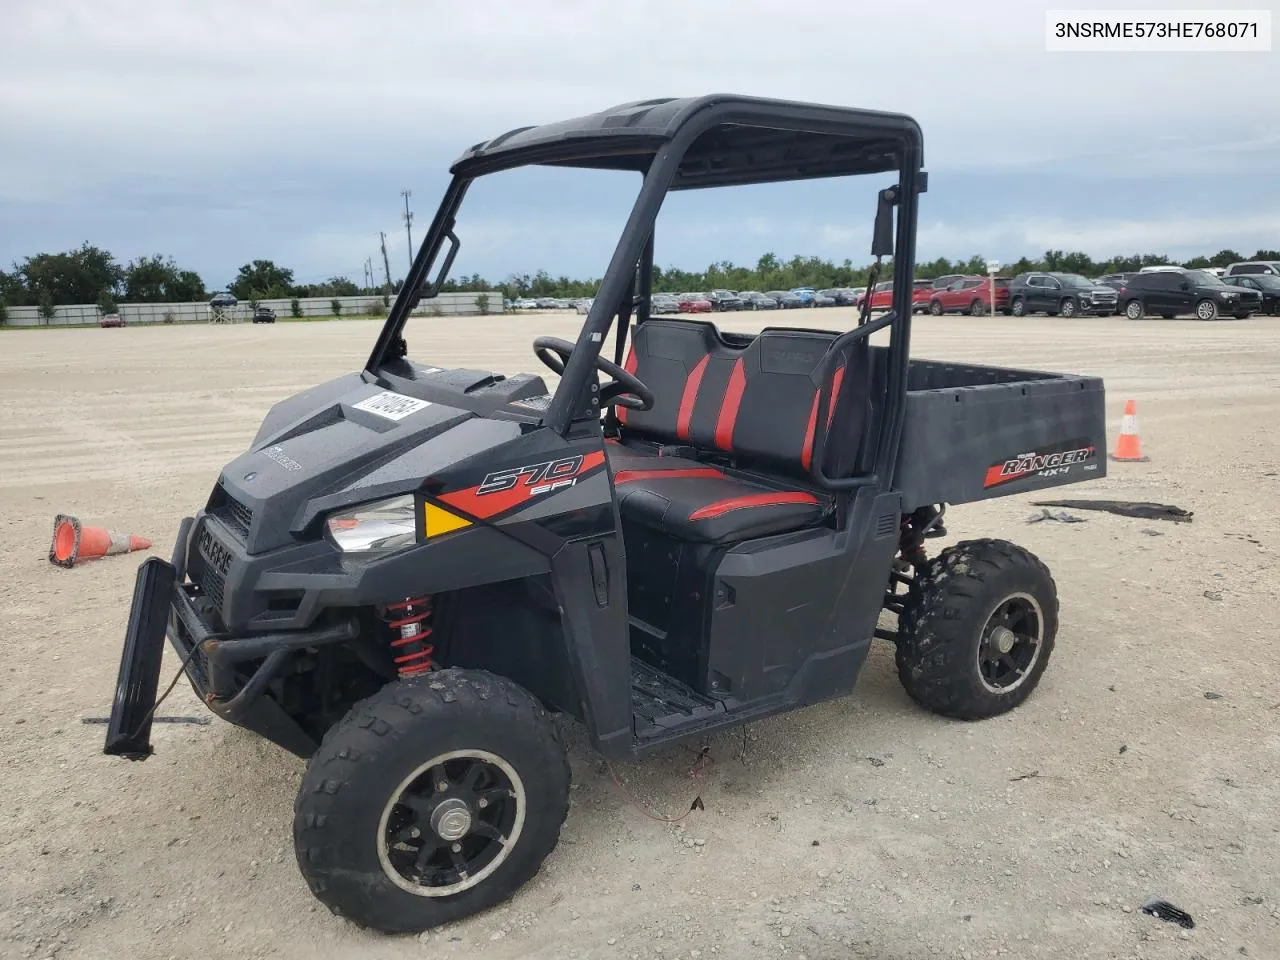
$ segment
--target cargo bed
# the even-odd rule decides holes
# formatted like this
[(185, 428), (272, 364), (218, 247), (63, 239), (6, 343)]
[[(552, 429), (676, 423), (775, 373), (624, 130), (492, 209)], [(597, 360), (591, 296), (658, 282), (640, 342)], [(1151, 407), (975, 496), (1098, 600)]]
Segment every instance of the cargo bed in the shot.
[(1105, 387), (1099, 377), (914, 359), (910, 361), (904, 429), (893, 486), (902, 493), (907, 511), (926, 504), (971, 502), (1103, 477), (1106, 473)]

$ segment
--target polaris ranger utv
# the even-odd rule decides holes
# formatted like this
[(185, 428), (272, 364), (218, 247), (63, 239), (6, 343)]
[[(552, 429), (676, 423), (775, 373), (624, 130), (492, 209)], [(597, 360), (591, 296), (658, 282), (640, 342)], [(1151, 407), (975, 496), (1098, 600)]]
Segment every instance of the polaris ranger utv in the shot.
[[(920, 128), (905, 115), (735, 96), (636, 102), (566, 122), (515, 130), (466, 150), (364, 369), (282, 401), (271, 410), (249, 450), (225, 467), (204, 508), (182, 522), (171, 560), (145, 560), (136, 580), (105, 753), (145, 759), (166, 635), (199, 697), (213, 712), (309, 760), (295, 808), (297, 862), (314, 895), (343, 917), (383, 931), (417, 931), (494, 906), (530, 879), (557, 842), (569, 797), (570, 769), (551, 712), (576, 717), (605, 758), (631, 759), (674, 743), (850, 693), (874, 636), (896, 643), (898, 675), (912, 699), (943, 716), (979, 720), (1014, 708), (1037, 686), (1054, 646), (1059, 604), (1051, 574), (1029, 553), (1003, 540), (969, 540), (927, 557), (945, 506), (1084, 480), (1105, 474), (1103, 385), (1097, 378), (909, 359), (918, 196), (925, 190)], [(892, 258), (893, 309), (843, 332), (772, 327), (750, 337), (702, 321), (649, 315), (656, 215), (667, 191), (855, 175), (885, 175), (875, 211), (872, 255)], [(438, 292), (459, 247), (454, 218), (472, 181), (530, 163), (636, 172), (641, 189), (576, 342), (538, 336), (531, 351), (561, 378), (552, 392), (540, 377), (430, 366), (430, 344), (407, 344), (403, 332), (413, 306)], [(883, 610), (896, 615), (896, 630), (877, 625)]]

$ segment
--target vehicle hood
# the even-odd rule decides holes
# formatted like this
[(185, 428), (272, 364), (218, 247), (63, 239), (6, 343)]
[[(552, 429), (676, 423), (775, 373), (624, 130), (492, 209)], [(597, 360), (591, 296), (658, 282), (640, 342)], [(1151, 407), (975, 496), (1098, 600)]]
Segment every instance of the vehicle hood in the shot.
[(273, 406), (249, 449), (226, 465), (210, 502), (211, 513), (238, 508), (240, 518), (249, 517), (246, 545), (252, 554), (280, 546), (303, 534), (323, 513), (417, 489), (433, 474), (521, 435), (519, 422), (484, 418), (460, 407), (394, 394), (354, 374), (327, 382)]

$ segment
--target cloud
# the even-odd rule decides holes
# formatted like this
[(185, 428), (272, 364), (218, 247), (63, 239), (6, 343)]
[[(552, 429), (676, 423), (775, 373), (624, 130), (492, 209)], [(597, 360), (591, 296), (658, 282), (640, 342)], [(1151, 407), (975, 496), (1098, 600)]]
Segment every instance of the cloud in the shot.
[[(413, 188), (419, 238), (452, 162), (465, 146), (518, 125), (554, 121), (629, 100), (728, 91), (903, 111), (921, 120), (933, 183), (927, 207), (953, 236), (1021, 243), (1002, 199), (1016, 195), (1025, 210), (1050, 223), (1086, 195), (1112, 197), (1078, 235), (1181, 237), (1189, 220), (1230, 221), (1208, 197), (1188, 212), (1186, 197), (1229, 186), (1254, 210), (1279, 209), (1280, 122), (1274, 112), (1274, 57), (1259, 55), (1045, 53), (1043, 9), (1018, 0), (974, 0), (961, 6), (909, 0), (889, 5), (782, 5), (772, 0), (652, 0), (634, 5), (567, 0), (491, 0), (483, 4), (430, 4), (415, 0), (310, 0), (233, 0), (194, 5), (148, 0), (46, 0), (7, 6), (0, 81), (0, 263), (89, 239), (123, 255), (171, 249), (200, 271), (222, 277), (256, 255), (291, 264), (300, 276), (354, 275), (386, 230), (392, 264), (405, 259), (398, 190)], [(485, 225), (465, 241), (477, 271), (497, 276), (541, 252), (551, 273), (586, 273), (611, 247), (615, 212), (592, 187), (567, 190), (523, 232), (501, 224), (532, 213), (541, 195), (472, 197), (464, 214)], [(871, 209), (859, 200), (804, 221), (807, 237), (766, 198), (754, 209), (670, 215), (669, 249), (693, 266), (746, 250), (850, 244), (862, 250)], [(941, 234), (921, 236), (921, 250), (951, 243)], [(801, 190), (790, 210), (827, 196)], [(1123, 183), (1134, 199), (1115, 199)]]

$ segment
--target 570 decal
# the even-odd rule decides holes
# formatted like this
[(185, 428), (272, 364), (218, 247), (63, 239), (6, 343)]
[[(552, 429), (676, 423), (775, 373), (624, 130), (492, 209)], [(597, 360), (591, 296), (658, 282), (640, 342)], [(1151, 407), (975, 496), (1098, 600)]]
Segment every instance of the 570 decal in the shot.
[(584, 464), (584, 457), (579, 455), (566, 458), (497, 471), (486, 475), (475, 491), (475, 496), (483, 496), (513, 489), (523, 480), (529, 496), (543, 494), (575, 484)]
[(604, 466), (605, 458), (603, 451), (593, 451), (585, 454), (564, 457), (493, 471), (485, 475), (478, 485), (439, 495), (441, 503), (468, 516), (485, 520), (493, 520), (516, 511), (534, 499), (574, 486), (593, 471)]

